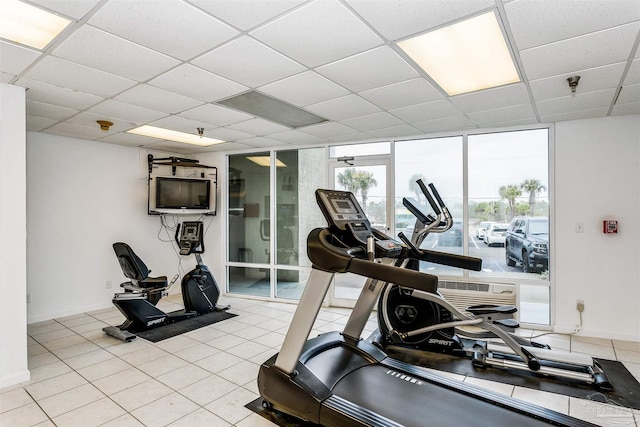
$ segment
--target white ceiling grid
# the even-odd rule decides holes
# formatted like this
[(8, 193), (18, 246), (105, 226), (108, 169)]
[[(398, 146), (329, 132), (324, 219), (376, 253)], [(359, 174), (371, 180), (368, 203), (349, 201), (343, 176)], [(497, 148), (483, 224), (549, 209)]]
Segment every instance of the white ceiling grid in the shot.
[[(0, 39), (0, 82), (27, 87), (27, 130), (125, 145), (140, 146), (188, 154), (208, 151), (409, 137), (448, 131), (532, 124), (612, 115), (640, 113), (640, 2), (634, 0), (138, 0), (24, 0), (73, 20), (69, 27), (44, 50), (31, 49)], [(397, 41), (490, 11), (498, 14), (524, 81), (506, 86), (449, 97), (397, 47)], [(295, 129), (216, 104), (223, 100), (252, 89), (324, 117), (329, 121)], [(192, 146), (129, 134), (125, 131), (147, 124), (195, 134), (197, 126), (205, 128), (204, 135), (229, 142), (208, 147)], [(576, 93), (572, 95), (565, 78), (579, 74), (581, 78)], [(115, 123), (106, 133), (94, 122), (101, 118)]]

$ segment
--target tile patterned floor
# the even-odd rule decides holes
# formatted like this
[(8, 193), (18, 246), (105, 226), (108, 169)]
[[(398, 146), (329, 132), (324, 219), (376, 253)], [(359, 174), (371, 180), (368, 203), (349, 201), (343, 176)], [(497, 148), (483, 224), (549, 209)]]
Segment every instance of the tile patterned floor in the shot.
[[(219, 303), (232, 305), (231, 311), (240, 316), (155, 344), (139, 339), (127, 344), (105, 335), (101, 327), (122, 322), (121, 314), (114, 308), (28, 325), (30, 382), (0, 390), (0, 427), (39, 426), (80, 427), (101, 426), (109, 427), (132, 426), (227, 426), (250, 427), (274, 426), (270, 422), (246, 409), (244, 405), (258, 397), (256, 378), (260, 364), (278, 351), (296, 307), (291, 304), (225, 297)], [(602, 426), (640, 426), (640, 412), (584, 400), (472, 378), (452, 375), (458, 379), (587, 420)], [(547, 336), (537, 340), (547, 341), (555, 347), (622, 361), (636, 378), (640, 378), (640, 343), (579, 337), (567, 338)], [(314, 327), (316, 333), (342, 329), (351, 310), (336, 308), (323, 308)], [(179, 308), (179, 297), (172, 296), (161, 301), (160, 308), (169, 311)], [(376, 327), (375, 321), (369, 321), (366, 332), (372, 332)]]

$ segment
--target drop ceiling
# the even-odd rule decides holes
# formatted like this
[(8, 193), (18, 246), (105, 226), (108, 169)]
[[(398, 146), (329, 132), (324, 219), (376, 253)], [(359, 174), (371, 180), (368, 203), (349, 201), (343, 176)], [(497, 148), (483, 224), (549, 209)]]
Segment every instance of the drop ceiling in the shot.
[[(200, 152), (412, 137), (458, 130), (516, 126), (579, 119), (640, 113), (640, 1), (631, 0), (148, 0), (30, 0), (31, 4), (73, 20), (66, 30), (41, 51), (0, 39), (0, 82), (27, 88), (27, 130), (31, 131), (188, 154)], [(397, 47), (397, 42), (489, 11), (498, 14), (522, 80), (516, 84), (449, 97)], [(223, 106), (220, 102), (253, 90), (327, 119), (319, 124), (293, 128)], [(125, 132), (144, 124), (192, 133), (204, 127), (204, 135), (227, 142), (209, 147), (197, 147), (130, 134)], [(566, 78), (581, 75), (576, 94), (571, 93)], [(114, 122), (109, 131), (101, 131), (96, 119)]]

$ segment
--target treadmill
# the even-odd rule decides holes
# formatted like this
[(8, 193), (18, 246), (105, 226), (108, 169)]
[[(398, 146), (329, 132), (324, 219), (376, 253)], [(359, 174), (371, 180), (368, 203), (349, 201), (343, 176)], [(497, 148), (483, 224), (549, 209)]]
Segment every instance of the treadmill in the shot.
[[(423, 368), (390, 358), (384, 351), (360, 337), (382, 289), (387, 282), (430, 292), (437, 288), (438, 277), (394, 265), (396, 260), (407, 256), (407, 247), (372, 227), (352, 192), (317, 189), (315, 197), (330, 226), (312, 230), (308, 237), (308, 254), (313, 267), (280, 352), (262, 364), (258, 376), (258, 388), (265, 408), (278, 411), (319, 425), (340, 427), (353, 426), (480, 426), (595, 426), (590, 423), (538, 406), (433, 373)], [(335, 273), (348, 272), (368, 278), (343, 331), (325, 333), (312, 339), (308, 338)], [(481, 259), (437, 253), (438, 258), (448, 257), (451, 265), (474, 267)]]

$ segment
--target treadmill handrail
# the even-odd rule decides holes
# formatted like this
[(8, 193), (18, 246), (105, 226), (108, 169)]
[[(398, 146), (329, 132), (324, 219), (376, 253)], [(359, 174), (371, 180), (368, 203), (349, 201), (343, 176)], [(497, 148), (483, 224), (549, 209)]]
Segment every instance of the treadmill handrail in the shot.
[(314, 266), (319, 269), (336, 273), (342, 273), (349, 272), (374, 279), (399, 285), (408, 288), (421, 290), (432, 293), (437, 291), (438, 281), (437, 276), (408, 269), (378, 263), (356, 257), (353, 252), (361, 252), (361, 248), (344, 248), (333, 245), (330, 241), (332, 235), (328, 228), (316, 228), (310, 232), (307, 240), (308, 256)]

